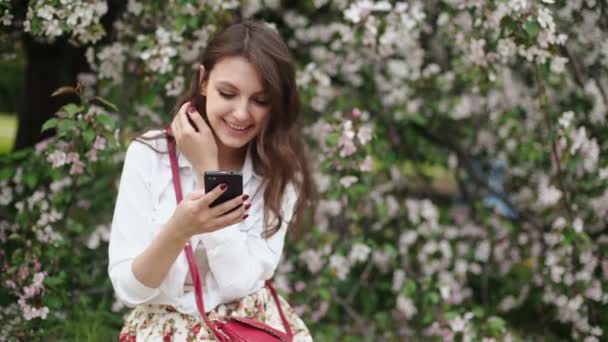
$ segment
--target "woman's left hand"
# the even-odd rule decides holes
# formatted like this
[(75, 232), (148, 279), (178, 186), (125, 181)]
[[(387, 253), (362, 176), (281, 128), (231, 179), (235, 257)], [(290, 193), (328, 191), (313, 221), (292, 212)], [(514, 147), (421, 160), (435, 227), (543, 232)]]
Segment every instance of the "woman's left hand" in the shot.
[[(218, 150), (214, 135), (210, 127), (190, 102), (185, 102), (176, 114), (171, 124), (171, 128), (178, 148), (192, 164), (196, 173), (198, 184), (202, 186), (204, 171), (217, 170), (219, 166), (218, 157)], [(188, 117), (198, 127), (198, 133), (188, 120)]]

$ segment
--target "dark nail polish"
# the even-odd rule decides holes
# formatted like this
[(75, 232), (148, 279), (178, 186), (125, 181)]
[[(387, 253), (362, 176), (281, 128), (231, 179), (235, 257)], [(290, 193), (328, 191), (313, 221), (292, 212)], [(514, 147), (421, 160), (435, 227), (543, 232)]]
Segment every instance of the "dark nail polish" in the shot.
[(187, 113), (191, 114), (194, 113), (195, 109), (191, 104), (187, 109)]
[(246, 194), (242, 196), (242, 200), (244, 201), (248, 199), (249, 197), (250, 196)]
[(246, 214), (243, 216), (243, 220), (244, 220), (250, 215)]
[(221, 190), (226, 190), (227, 186), (227, 184), (221, 184), (220, 187)]
[(245, 210), (248, 210), (249, 209), (251, 205), (250, 204), (246, 204), (245, 206)]

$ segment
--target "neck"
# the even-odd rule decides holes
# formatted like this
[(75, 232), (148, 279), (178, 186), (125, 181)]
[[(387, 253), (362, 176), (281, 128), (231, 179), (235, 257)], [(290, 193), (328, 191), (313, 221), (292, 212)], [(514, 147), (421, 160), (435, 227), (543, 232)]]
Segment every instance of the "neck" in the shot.
[(237, 149), (225, 146), (221, 142), (217, 142), (218, 148), (218, 165), (220, 170), (225, 171), (240, 171), (243, 166), (247, 151), (247, 145), (241, 148)]

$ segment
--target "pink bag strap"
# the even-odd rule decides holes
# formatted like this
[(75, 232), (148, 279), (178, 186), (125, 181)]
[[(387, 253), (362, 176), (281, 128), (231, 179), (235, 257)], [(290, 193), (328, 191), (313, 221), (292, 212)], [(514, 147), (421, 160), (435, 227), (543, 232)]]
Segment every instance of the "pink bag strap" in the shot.
[(283, 312), (282, 307), (279, 300), (278, 295), (272, 283), (271, 279), (267, 279), (269, 280), (266, 280), (265, 284), (267, 288), (270, 292), (275, 302), (286, 333), (288, 336), (293, 337), (293, 332), (292, 334), (291, 328)]
[[(227, 341), (226, 337), (218, 331), (217, 327), (208, 317), (205, 312), (204, 305), (204, 299), (202, 293), (202, 285), (199, 272), (195, 261), (193, 251), (190, 242), (187, 242), (184, 248), (188, 263), (194, 287), (195, 287), (195, 296), (197, 307), (204, 321), (214, 334), (220, 341)], [(175, 141), (172, 135), (171, 129), (167, 128), (166, 133), (167, 139), (167, 143), (171, 165), (172, 177), (177, 203), (181, 202), (183, 198), (182, 188), (179, 173), (178, 162), (176, 154)]]
[[(203, 285), (199, 274), (191, 244), (187, 242), (184, 248), (195, 290), (195, 297), (198, 310), (207, 326), (211, 329), (216, 337), (221, 341), (228, 341), (228, 337), (221, 333), (216, 326), (208, 317), (205, 311), (203, 293), (202, 289)], [(178, 161), (176, 153), (175, 142), (170, 128), (166, 128), (166, 134), (167, 144), (171, 165), (172, 177), (177, 203), (180, 203), (183, 197), (180, 175), (179, 174)], [(274, 300), (286, 332), (289, 337), (293, 336), (291, 328), (284, 314), (276, 291), (274, 288), (270, 279), (265, 282), (266, 287), (270, 292)]]

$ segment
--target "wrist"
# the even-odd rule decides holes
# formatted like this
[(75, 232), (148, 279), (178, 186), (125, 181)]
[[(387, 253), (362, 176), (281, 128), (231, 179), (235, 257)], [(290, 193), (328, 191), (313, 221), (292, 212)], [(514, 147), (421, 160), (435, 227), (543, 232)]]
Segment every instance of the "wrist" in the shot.
[(219, 169), (219, 166), (215, 163), (204, 163), (206, 164), (202, 164), (202, 166), (195, 168), (196, 179), (200, 189), (204, 187), (204, 175), (205, 171), (215, 171)]
[(165, 226), (166, 235), (171, 241), (178, 244), (183, 245), (190, 239), (191, 235), (180, 225), (176, 224), (173, 220), (169, 220)]

